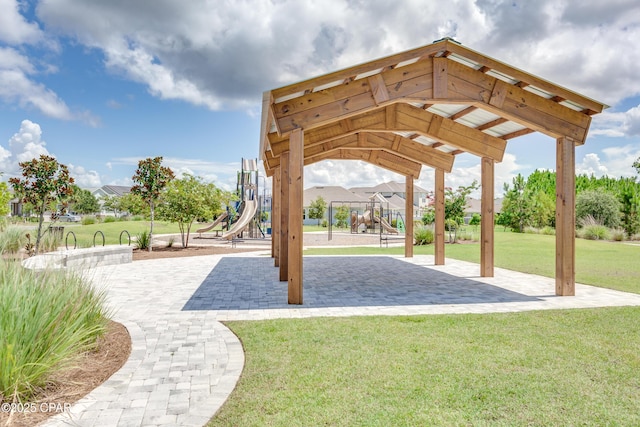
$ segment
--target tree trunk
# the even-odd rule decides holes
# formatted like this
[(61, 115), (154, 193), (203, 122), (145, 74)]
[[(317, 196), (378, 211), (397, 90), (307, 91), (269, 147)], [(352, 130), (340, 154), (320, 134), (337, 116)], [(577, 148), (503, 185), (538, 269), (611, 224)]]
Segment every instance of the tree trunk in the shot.
[(42, 234), (42, 228), (44, 220), (44, 213), (45, 205), (46, 205), (43, 201), (43, 203), (40, 210), (39, 217), (39, 221), (37, 233), (36, 237), (35, 250), (35, 255), (39, 255), (39, 250)]
[(153, 235), (154, 215), (154, 204), (152, 200), (150, 203), (150, 229), (149, 240), (148, 251), (152, 253)]

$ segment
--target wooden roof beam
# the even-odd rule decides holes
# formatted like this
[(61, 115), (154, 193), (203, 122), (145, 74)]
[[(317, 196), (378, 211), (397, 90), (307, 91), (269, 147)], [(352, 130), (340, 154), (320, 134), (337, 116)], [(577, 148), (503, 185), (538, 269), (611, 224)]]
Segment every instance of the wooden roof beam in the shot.
[(420, 163), (414, 162), (383, 150), (376, 149), (364, 150), (342, 148), (337, 150), (308, 158), (304, 162), (305, 166), (324, 160), (359, 160), (367, 162), (399, 174), (411, 176), (415, 179), (419, 178), (422, 167)]
[(378, 107), (402, 100), (413, 99), (420, 102), (426, 102), (432, 98), (432, 61), (421, 61), (412, 64), (382, 72), (366, 78), (277, 103), (273, 107), (275, 118), (282, 133), (287, 133), (298, 127), (308, 130), (312, 128), (322, 126), (333, 121), (362, 113)]
[(566, 136), (584, 143), (591, 120), (589, 116), (559, 104), (550, 99), (543, 98), (516, 86), (482, 73), (450, 60), (448, 67), (448, 99), (460, 102), (472, 102), (503, 117), (527, 127), (555, 138)]
[[(415, 132), (481, 157), (489, 157), (498, 162), (502, 160), (506, 146), (506, 141), (419, 108), (400, 103), (391, 105), (350, 117), (335, 123), (315, 128), (305, 132), (305, 148), (350, 134), (362, 132)], [(273, 155), (277, 156), (288, 149), (288, 139), (271, 134), (271, 144)]]
[(506, 145), (506, 141), (469, 127), (454, 121), (407, 104), (396, 104), (396, 120), (397, 130), (413, 130), (439, 142), (452, 146), (480, 157), (488, 157), (498, 162), (502, 161)]
[[(388, 67), (395, 68), (397, 64), (417, 58), (427, 58), (442, 50), (447, 41), (443, 41), (404, 52), (351, 67), (346, 69), (340, 70), (308, 80), (285, 86), (271, 91), (273, 98), (277, 99), (301, 92), (309, 88), (321, 86), (337, 81), (343, 81), (352, 76), (356, 76), (377, 69), (384, 69)], [(418, 61), (421, 62), (431, 62), (429, 61)], [(402, 70), (407, 67), (401, 67)]]
[(485, 67), (492, 69), (509, 76), (519, 81), (526, 82), (529, 84), (553, 94), (574, 102), (598, 113), (602, 112), (607, 106), (594, 100), (557, 85), (511, 66), (482, 54), (460, 44), (454, 43), (448, 43), (447, 48), (451, 52), (478, 63)]

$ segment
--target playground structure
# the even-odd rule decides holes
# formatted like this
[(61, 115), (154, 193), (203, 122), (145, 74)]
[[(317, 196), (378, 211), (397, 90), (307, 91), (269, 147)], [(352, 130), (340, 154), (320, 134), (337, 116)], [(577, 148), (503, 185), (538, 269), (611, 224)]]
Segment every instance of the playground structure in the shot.
[[(381, 194), (377, 193), (369, 198), (369, 202), (355, 201), (334, 201), (330, 202), (328, 212), (329, 218), (333, 219), (334, 206), (348, 206), (350, 213), (350, 221), (349, 226), (351, 234), (360, 233), (380, 234), (381, 241), (386, 238), (382, 237), (391, 234), (396, 235), (400, 232), (404, 231), (404, 220), (402, 216), (399, 212), (395, 213), (397, 229), (392, 226), (394, 213), (389, 207), (388, 201)], [(332, 239), (332, 219), (328, 224), (328, 240)]]
[[(261, 201), (259, 196), (257, 159), (242, 159), (241, 163), (241, 171), (238, 171), (236, 193), (240, 199), (236, 204), (235, 209), (239, 215), (234, 215), (229, 209), (218, 217), (214, 222), (195, 231), (200, 234), (212, 231), (216, 232), (216, 237), (222, 232), (221, 238), (225, 240), (233, 240), (239, 237), (242, 237), (243, 233), (248, 232), (250, 238), (265, 238), (266, 236), (261, 225), (261, 219), (263, 216), (264, 194)], [(222, 229), (215, 229), (221, 224)]]

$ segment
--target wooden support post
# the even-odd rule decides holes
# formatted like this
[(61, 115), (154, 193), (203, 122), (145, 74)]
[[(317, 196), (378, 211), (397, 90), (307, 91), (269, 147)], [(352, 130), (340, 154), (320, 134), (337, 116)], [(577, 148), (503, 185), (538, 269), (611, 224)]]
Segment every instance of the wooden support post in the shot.
[(480, 268), (481, 277), (494, 277), (494, 159), (483, 157), (481, 161), (481, 186), (482, 190), (481, 201), (481, 245), (480, 243), (481, 259)]
[(302, 129), (297, 128), (291, 133), (290, 142), (288, 180), (289, 193), (288, 208), (289, 213), (288, 236), (288, 304), (303, 304), (303, 222), (302, 218), (303, 204), (304, 135)]
[(289, 239), (288, 235), (289, 217), (289, 150), (281, 154), (280, 173), (280, 228), (279, 269), (279, 281), (288, 281), (288, 247)]
[(272, 245), (272, 256), (274, 259), (274, 266), (279, 267), (280, 249), (280, 211), (281, 207), (280, 196), (281, 187), (280, 180), (281, 180), (280, 173), (281, 168), (279, 166), (275, 171), (272, 180), (272, 212), (271, 223), (272, 231), (271, 229)]
[(444, 182), (444, 170), (437, 168), (435, 171), (435, 248), (435, 265), (445, 265), (445, 247), (444, 242), (445, 220), (445, 213), (444, 209), (445, 205)]
[(575, 296), (575, 142), (570, 138), (557, 138), (556, 155), (556, 260), (556, 295), (563, 296)]
[(414, 227), (414, 217), (413, 213), (414, 209), (414, 186), (413, 177), (408, 174), (405, 178), (405, 244), (405, 257), (409, 258), (413, 257)]

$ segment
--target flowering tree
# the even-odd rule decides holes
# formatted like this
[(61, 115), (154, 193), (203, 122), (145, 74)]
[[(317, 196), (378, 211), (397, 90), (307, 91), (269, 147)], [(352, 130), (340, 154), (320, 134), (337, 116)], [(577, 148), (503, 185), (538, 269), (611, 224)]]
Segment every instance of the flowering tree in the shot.
[(73, 187), (74, 179), (70, 177), (67, 166), (59, 163), (55, 158), (42, 154), (38, 159), (19, 163), (22, 173), (23, 179), (10, 177), (9, 181), (16, 195), (21, 198), (22, 202), (32, 205), (39, 218), (35, 249), (35, 253), (38, 255), (41, 238), (43, 234), (44, 212), (50, 209), (52, 213), (51, 218), (55, 221), (59, 214), (65, 214), (69, 199), (73, 196)]
[(163, 157), (149, 158), (139, 161), (137, 169), (132, 179), (136, 184), (131, 189), (131, 193), (139, 196), (149, 205), (150, 211), (150, 222), (149, 245), (148, 250), (152, 252), (152, 245), (154, 218), (155, 205), (160, 196), (161, 192), (174, 177), (173, 171), (169, 168), (161, 165)]

